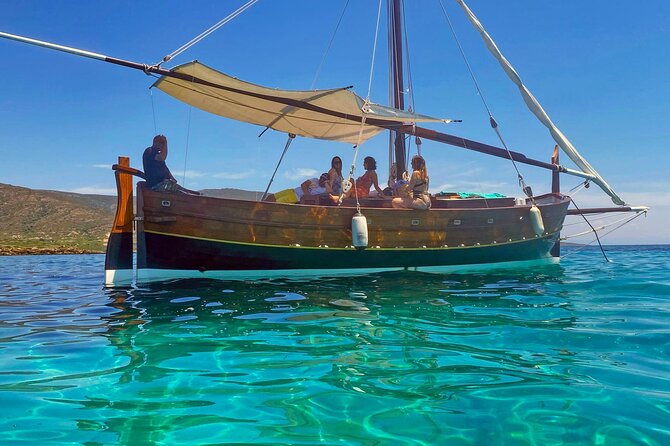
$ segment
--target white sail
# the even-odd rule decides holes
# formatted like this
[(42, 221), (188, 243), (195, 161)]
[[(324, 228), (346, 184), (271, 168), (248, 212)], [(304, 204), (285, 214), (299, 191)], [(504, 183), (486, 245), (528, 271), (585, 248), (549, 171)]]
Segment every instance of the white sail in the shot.
[[(194, 61), (174, 68), (170, 71), (197, 78), (210, 84), (210, 85), (164, 76), (153, 85), (178, 99), (195, 107), (217, 115), (274, 129), (279, 131), (314, 138), (353, 143), (363, 142), (385, 128), (369, 124), (375, 119), (391, 126), (421, 122), (451, 122), (451, 120), (439, 119), (366, 102), (348, 89), (293, 91), (274, 89), (252, 84), (227, 75)], [(365, 114), (366, 121), (361, 132), (361, 120)]]
[(463, 0), (456, 0), (463, 9), (472, 24), (480, 34), (489, 50), (498, 61), (509, 78), (517, 85), (524, 100), (530, 110), (539, 120), (544, 125), (548, 128), (551, 135), (555, 141), (572, 161), (585, 173), (590, 175), (593, 182), (599, 185), (611, 198), (614, 203), (620, 205), (625, 205), (625, 203), (612, 189), (607, 183), (579, 153), (576, 149), (560, 130), (556, 127), (539, 103), (523, 83), (519, 75), (512, 66), (502, 54), (495, 43), (474, 14)]

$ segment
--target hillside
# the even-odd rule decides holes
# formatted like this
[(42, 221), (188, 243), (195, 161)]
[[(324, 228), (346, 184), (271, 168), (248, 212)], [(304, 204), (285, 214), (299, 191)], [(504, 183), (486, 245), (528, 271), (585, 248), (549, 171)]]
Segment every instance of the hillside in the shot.
[(70, 253), (93, 252), (103, 252), (107, 236), (113, 221), (116, 204), (116, 197), (99, 195), (90, 195), (44, 190), (35, 190), (0, 183), (0, 219), (2, 226), (0, 233), (0, 254), (66, 252)]
[[(37, 190), (0, 183), (0, 220), (2, 227), (0, 234), (0, 255), (27, 254), (104, 252), (107, 238), (113, 222), (116, 205), (116, 196), (84, 194), (46, 190)], [(234, 189), (207, 189), (202, 191), (205, 195), (219, 197), (254, 200), (263, 193)]]

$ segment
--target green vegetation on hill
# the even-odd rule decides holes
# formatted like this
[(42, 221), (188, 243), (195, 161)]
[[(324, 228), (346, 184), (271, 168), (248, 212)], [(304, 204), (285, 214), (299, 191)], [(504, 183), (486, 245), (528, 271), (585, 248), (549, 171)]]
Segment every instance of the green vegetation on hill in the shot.
[(2, 227), (0, 234), (0, 255), (31, 253), (71, 253), (104, 252), (107, 238), (113, 222), (116, 205), (116, 197), (30, 189), (0, 183), (0, 220)]

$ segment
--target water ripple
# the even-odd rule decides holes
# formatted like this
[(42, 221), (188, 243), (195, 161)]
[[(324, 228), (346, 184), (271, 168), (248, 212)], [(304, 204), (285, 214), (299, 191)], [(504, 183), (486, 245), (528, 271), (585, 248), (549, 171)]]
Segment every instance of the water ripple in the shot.
[(670, 250), (665, 248), (610, 249), (611, 265), (602, 262), (597, 251), (585, 250), (566, 258), (562, 264), (521, 271), (499, 270), (466, 274), (434, 275), (401, 272), (360, 277), (247, 282), (179, 281), (125, 290), (101, 289), (102, 256), (0, 257), (0, 426), (5, 444), (68, 443), (113, 444), (218, 444), (235, 441), (239, 444), (564, 444), (667, 444), (670, 436), (667, 420), (670, 415)]

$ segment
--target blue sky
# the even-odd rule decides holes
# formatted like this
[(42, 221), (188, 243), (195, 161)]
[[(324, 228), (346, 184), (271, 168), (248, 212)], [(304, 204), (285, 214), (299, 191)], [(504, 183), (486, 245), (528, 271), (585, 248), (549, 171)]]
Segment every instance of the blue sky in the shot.
[[(640, 218), (604, 239), (609, 243), (670, 243), (670, 181), (668, 177), (670, 134), (666, 110), (670, 97), (670, 1), (658, 0), (640, 2), (564, 0), (560, 2), (529, 0), (502, 2), (472, 0), (468, 3), (556, 124), (608, 182), (628, 203), (652, 205), (650, 216)], [(176, 177), (192, 189), (230, 187), (264, 191), (285, 142), (285, 135), (270, 131), (258, 139), (261, 128), (216, 117), (181, 104), (159, 91), (149, 91), (153, 79), (137, 71), (0, 39), (0, 56), (4, 68), (0, 84), (0, 182), (32, 188), (114, 194), (114, 182), (110, 167), (119, 155), (129, 155), (134, 166), (141, 168), (141, 153), (156, 132), (167, 134), (170, 144), (169, 164)], [(286, 89), (328, 88), (352, 85), (360, 96), (367, 94), (378, 1), (351, 0), (315, 83), (314, 78), (345, 2), (260, 0), (255, 6), (165, 66), (171, 66), (196, 59), (219, 70), (251, 82)], [(154, 63), (245, 3), (241, 0), (184, 2), (0, 1), (0, 30), (144, 63)], [(432, 126), (438, 130), (498, 145), (437, 0), (407, 1), (406, 12), (414, 95), (417, 112), (433, 116), (462, 119), (464, 123)], [(516, 89), (485, 49), (483, 43), (453, 0), (443, 0), (487, 100), (510, 148), (537, 159), (549, 160), (554, 144), (545, 128), (528, 112)], [(422, 147), (431, 177), (431, 190), (487, 191), (520, 196), (510, 162), (426, 141)], [(293, 187), (306, 177), (327, 170), (330, 158), (338, 153), (348, 166), (354, 153), (349, 145), (298, 138), (292, 145), (271, 190)], [(373, 102), (387, 102), (385, 27), (382, 23), (371, 94)], [(386, 178), (387, 136), (381, 135), (364, 144), (361, 150), (378, 158), (380, 178)], [(537, 194), (550, 190), (550, 172), (526, 166), (520, 166), (524, 175)], [(594, 187), (573, 195), (580, 207), (611, 205), (608, 197)], [(580, 181), (563, 176), (564, 193)], [(573, 168), (565, 155), (561, 162)]]

